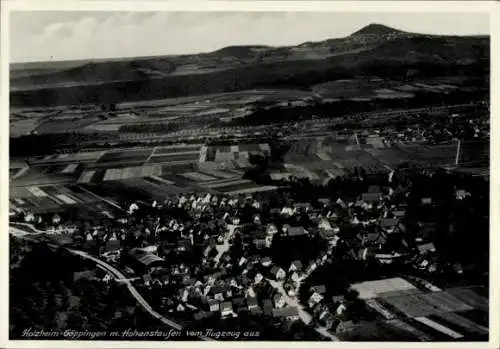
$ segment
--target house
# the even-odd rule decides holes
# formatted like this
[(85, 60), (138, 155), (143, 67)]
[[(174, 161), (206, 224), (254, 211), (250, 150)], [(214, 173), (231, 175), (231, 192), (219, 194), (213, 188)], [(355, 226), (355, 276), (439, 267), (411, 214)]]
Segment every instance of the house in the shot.
[(312, 286), (309, 291), (312, 293), (317, 293), (322, 295), (322, 294), (326, 293), (326, 286), (324, 285), (319, 285), (315, 286)]
[(384, 218), (380, 221), (380, 225), (381, 229), (387, 233), (393, 233), (395, 230), (398, 224), (398, 219), (392, 218)]
[(298, 311), (296, 307), (286, 307), (284, 308), (273, 309), (272, 312), (272, 316), (275, 318), (281, 319), (285, 319), (291, 321), (295, 321), (299, 319), (299, 316)]
[(361, 199), (363, 201), (367, 203), (376, 203), (380, 201), (381, 195), (378, 193), (363, 193)]
[(248, 287), (245, 291), (245, 297), (250, 298), (252, 298), (256, 296), (254, 289), (252, 287)]
[(330, 205), (331, 202), (329, 198), (319, 198), (318, 201), (326, 207)]
[(278, 233), (278, 229), (277, 229), (276, 225), (272, 224), (268, 224), (266, 230), (266, 234), (270, 235), (274, 235), (274, 234)]
[(327, 241), (331, 241), (335, 239), (337, 233), (336, 232), (334, 229), (328, 230), (323, 229), (319, 229), (319, 236), (325, 240)]
[(283, 287), (286, 292), (288, 296), (292, 297), (296, 296), (296, 294), (295, 287), (290, 283), (285, 283), (283, 286)]
[(284, 307), (286, 304), (285, 298), (279, 293), (278, 293), (273, 297), (274, 305), (277, 309), (278, 308)]
[(263, 249), (267, 247), (268, 246), (268, 242), (266, 238), (255, 238), (254, 240), (253, 238), (253, 243), (257, 249)]
[(269, 236), (266, 236), (264, 240), (265, 240), (265, 248), (270, 248), (272, 245), (273, 239), (272, 235), (267, 235)]
[(215, 300), (222, 301), (227, 297), (231, 297), (232, 293), (232, 291), (229, 286), (224, 284), (219, 284), (221, 285), (216, 285), (211, 288), (209, 292), (209, 294), (213, 295)]
[(204, 248), (203, 252), (203, 256), (207, 258), (209, 257), (211, 252), (212, 252), (212, 255), (214, 251), (216, 256), (217, 255), (217, 251), (216, 250), (213, 246), (208, 245)]
[(265, 257), (261, 260), (261, 264), (266, 267), (269, 267), (272, 263), (272, 259), (269, 257)]
[(260, 215), (256, 214), (253, 217), (253, 222), (256, 224), (260, 224), (261, 222), (261, 220)]
[(337, 233), (339, 232), (339, 228), (335, 225), (332, 225), (332, 224), (329, 219), (325, 218), (321, 218), (318, 223), (318, 228), (321, 232), (321, 230), (328, 231), (334, 231), (332, 232)]
[(453, 270), (458, 274), (463, 274), (463, 268), (461, 264), (462, 263), (455, 263), (453, 266)]
[(257, 315), (261, 316), (263, 312), (262, 308), (260, 306), (256, 306), (249, 310), (251, 314), (256, 315)]
[(219, 259), (220, 262), (227, 263), (231, 262), (232, 258), (230, 253), (227, 251), (223, 253), (222, 253)]
[(405, 211), (403, 210), (396, 210), (398, 211), (393, 211), (392, 213), (394, 218), (399, 219), (397, 218), (401, 218), (405, 216)]
[(298, 283), (302, 278), (303, 274), (302, 272), (298, 272), (296, 271), (292, 273), (290, 277), (293, 282)]
[(421, 199), (421, 204), (424, 205), (428, 205), (432, 204), (432, 198), (426, 197)]
[(245, 306), (245, 298), (241, 297), (236, 297), (238, 298), (234, 298), (232, 302), (233, 303), (233, 307), (234, 309), (238, 309)]
[(300, 226), (298, 227), (289, 227), (286, 232), (286, 235), (289, 237), (299, 237), (308, 235), (308, 234), (307, 230)]
[(301, 271), (303, 269), (303, 265), (302, 264), (299, 260), (296, 260), (292, 262), (289, 268), (289, 272)]
[(189, 276), (190, 275), (185, 275), (182, 280), (182, 284), (185, 286), (192, 286), (196, 283), (196, 279)]
[(339, 333), (344, 333), (349, 331), (355, 328), (356, 326), (352, 320), (347, 320), (349, 321), (342, 321), (336, 325), (336, 332)]
[(184, 312), (186, 308), (182, 303), (179, 303), (176, 308), (176, 311), (180, 312)]
[(385, 239), (383, 235), (377, 232), (373, 231), (368, 232), (364, 231), (365, 232), (361, 232), (356, 235), (357, 240), (361, 243), (361, 246), (379, 246), (384, 244), (385, 243)]
[(199, 321), (204, 319), (207, 318), (211, 317), (213, 314), (212, 312), (200, 311), (193, 315), (193, 319), (196, 321)]
[(347, 308), (346, 307), (344, 303), (340, 303), (336, 308), (335, 313), (339, 316), (343, 314)]
[(318, 292), (314, 292), (310, 297), (308, 301), (308, 304), (310, 308), (314, 307), (314, 306), (322, 301), (324, 297), (320, 294)]
[(243, 266), (247, 261), (247, 260), (246, 258), (242, 256), (239, 261), (238, 264), (239, 266)]
[(270, 272), (273, 277), (276, 279), (274, 280), (281, 280), (286, 277), (286, 272), (281, 268), (277, 266), (274, 266), (271, 270)]
[(318, 317), (324, 310), (328, 309), (326, 305), (324, 304), (318, 303), (314, 305), (311, 308), (310, 312), (314, 317)]
[(343, 303), (344, 301), (344, 296), (342, 295), (337, 295), (332, 297), (332, 303), (334, 304)]
[(328, 329), (329, 329), (333, 326), (335, 319), (335, 318), (328, 310), (324, 310), (319, 316), (318, 319), (320, 323), (321, 324)]
[(293, 216), (295, 212), (295, 210), (293, 208), (285, 206), (285, 207), (282, 208), (281, 213), (282, 216)]
[(258, 307), (258, 301), (256, 297), (250, 297), (246, 299), (248, 310), (251, 310)]
[(273, 309), (273, 304), (271, 300), (269, 299), (264, 299), (263, 302), (263, 311), (265, 315), (270, 316), (272, 315)]
[(143, 279), (144, 285), (149, 286), (150, 286), (152, 279), (152, 278), (149, 274), (145, 274), (144, 276), (143, 274)]
[(326, 262), (329, 256), (329, 255), (328, 251), (324, 251), (320, 253), (318, 257), (318, 263), (321, 263)]
[(457, 200), (461, 200), (465, 199), (465, 198), (470, 196), (471, 194), (465, 190), (461, 190), (463, 189), (459, 190), (456, 190), (455, 195)]
[(261, 257), (258, 255), (254, 255), (256, 254), (249, 256), (248, 259), (248, 263), (251, 264), (257, 264), (261, 262)]
[(74, 272), (73, 275), (73, 280), (75, 281), (81, 279), (92, 280), (96, 278), (96, 270), (94, 269), (92, 270), (87, 270), (80, 272)]
[(381, 194), (381, 190), (379, 186), (377, 185), (371, 185), (368, 189), (368, 193), (370, 193)]
[(263, 279), (263, 277), (261, 273), (257, 273), (254, 278), (254, 282), (255, 284), (259, 284)]
[(233, 314), (233, 310), (232, 303), (227, 301), (220, 304), (220, 309), (221, 317), (226, 317)]
[(308, 212), (313, 209), (312, 205), (310, 203), (306, 202), (304, 203), (295, 203), (293, 206), (293, 208), (297, 211), (302, 211), (307, 213)]
[(430, 243), (418, 244), (417, 247), (418, 250), (421, 255), (428, 253), (431, 253), (436, 251), (435, 246), (432, 242)]
[(359, 260), (367, 260), (368, 258), (369, 257), (376, 256), (376, 252), (377, 248), (372, 246), (367, 246), (369, 247), (364, 247), (357, 249), (355, 258)]
[(309, 265), (306, 270), (306, 274), (310, 274), (312, 272), (317, 268), (317, 264), (316, 261), (311, 261)]
[(129, 255), (135, 263), (135, 266), (143, 271), (151, 270), (163, 266), (164, 260), (156, 255), (145, 251), (138, 248), (134, 248), (129, 251)]

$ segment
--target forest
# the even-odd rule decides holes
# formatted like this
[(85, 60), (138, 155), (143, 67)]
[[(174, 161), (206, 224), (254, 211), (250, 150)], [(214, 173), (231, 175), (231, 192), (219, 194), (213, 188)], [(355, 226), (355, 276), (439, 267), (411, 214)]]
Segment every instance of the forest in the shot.
[[(121, 331), (132, 328), (142, 331), (150, 329), (161, 329), (165, 326), (155, 319), (138, 305), (125, 288), (115, 283), (106, 283), (101, 280), (104, 274), (96, 270), (94, 278), (75, 278), (75, 271), (95, 271), (96, 266), (92, 263), (71, 254), (62, 248), (54, 250), (46, 244), (30, 242), (26, 240), (10, 237), (10, 271), (9, 275), (10, 287), (9, 311), (10, 323), (9, 336), (11, 340), (20, 339), (38, 339), (22, 337), (25, 329), (57, 332), (59, 335), (49, 339), (64, 339), (64, 330), (89, 331), (104, 333), (111, 331)], [(106, 336), (92, 339), (113, 339)], [(126, 337), (131, 340), (141, 338)]]

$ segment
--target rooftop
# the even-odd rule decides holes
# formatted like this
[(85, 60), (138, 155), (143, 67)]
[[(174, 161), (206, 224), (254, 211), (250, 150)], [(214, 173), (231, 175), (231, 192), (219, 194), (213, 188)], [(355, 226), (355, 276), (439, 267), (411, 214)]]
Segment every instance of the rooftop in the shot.
[(285, 308), (281, 308), (273, 309), (272, 313), (273, 317), (283, 317), (298, 316), (298, 311), (296, 307), (283, 307)]

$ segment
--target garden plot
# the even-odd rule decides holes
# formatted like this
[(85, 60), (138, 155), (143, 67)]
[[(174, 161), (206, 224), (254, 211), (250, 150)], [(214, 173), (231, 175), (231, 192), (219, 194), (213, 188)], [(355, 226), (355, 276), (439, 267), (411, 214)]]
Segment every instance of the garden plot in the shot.
[(179, 175), (192, 180), (198, 182), (208, 181), (218, 179), (215, 177), (213, 177), (200, 172), (187, 172)]
[(422, 317), (440, 313), (464, 311), (474, 309), (446, 292), (434, 292), (432, 293), (426, 293), (410, 294), (384, 298), (383, 302), (394, 308), (408, 317)]
[(105, 181), (114, 180), (120, 180), (132, 178), (136, 178), (154, 176), (161, 176), (162, 172), (161, 166), (157, 165), (143, 165), (145, 166), (129, 167), (117, 169), (110, 169), (106, 170), (103, 180)]
[(126, 163), (142, 161), (144, 162), (148, 159), (152, 152), (152, 148), (148, 149), (132, 149), (120, 151), (109, 151), (107, 152), (97, 160), (97, 164), (109, 163), (113, 163), (117, 162)]

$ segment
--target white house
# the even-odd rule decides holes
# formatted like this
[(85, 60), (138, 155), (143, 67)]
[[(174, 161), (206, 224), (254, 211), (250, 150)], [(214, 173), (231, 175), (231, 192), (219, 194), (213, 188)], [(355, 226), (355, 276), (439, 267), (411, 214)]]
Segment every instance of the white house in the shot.
[(276, 266), (272, 268), (270, 272), (274, 276), (276, 280), (281, 280), (286, 277), (286, 272), (281, 268)]
[(263, 279), (263, 277), (261, 273), (257, 273), (254, 278), (254, 283), (256, 284), (260, 283)]
[(281, 308), (285, 306), (286, 304), (285, 298), (280, 294), (278, 292), (273, 298), (274, 304), (276, 308)]
[(300, 271), (303, 269), (303, 265), (302, 264), (299, 260), (296, 260), (292, 262), (289, 268), (289, 272)]
[(298, 283), (301, 279), (302, 277), (302, 273), (296, 272), (298, 271), (296, 271), (292, 273), (290, 277), (293, 282)]
[(261, 264), (266, 267), (269, 267), (272, 263), (272, 259), (269, 257), (265, 257), (261, 260)]
[(224, 302), (220, 304), (221, 317), (226, 317), (233, 314), (233, 310), (232, 303), (230, 302)]
[(273, 235), (277, 233), (278, 233), (278, 231), (277, 227), (273, 224), (268, 224), (267, 226), (266, 233), (269, 235)]
[(337, 307), (336, 312), (337, 315), (342, 315), (346, 309), (346, 306), (342, 303)]
[(308, 304), (310, 308), (314, 307), (315, 305), (322, 301), (324, 297), (320, 294), (316, 292), (314, 292), (311, 296), (308, 301)]
[(208, 303), (210, 311), (213, 312), (219, 311), (220, 307), (220, 303), (216, 300), (209, 300)]

